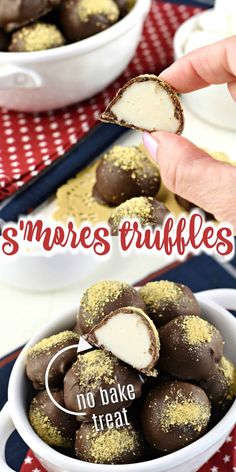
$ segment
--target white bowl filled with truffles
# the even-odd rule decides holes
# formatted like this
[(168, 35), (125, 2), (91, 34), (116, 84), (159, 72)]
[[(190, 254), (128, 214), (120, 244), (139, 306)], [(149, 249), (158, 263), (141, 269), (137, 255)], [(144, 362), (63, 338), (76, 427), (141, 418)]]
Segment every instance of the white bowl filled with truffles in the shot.
[(123, 72), (132, 58), (140, 40), (144, 21), (149, 11), (151, 4), (150, 0), (95, 0), (38, 0), (33, 2), (29, 0), (0, 0), (0, 106), (19, 111), (28, 112), (45, 111), (69, 105), (91, 97), (102, 90)]
[[(211, 300), (211, 292), (194, 296), (190, 289), (182, 284), (162, 280), (157, 282), (151, 282), (138, 289), (118, 281), (100, 281), (86, 290), (77, 313), (64, 313), (39, 332), (25, 347), (17, 360), (12, 372), (9, 385), (9, 401), (1, 413), (0, 431), (1, 471), (10, 471), (3, 458), (5, 446), (8, 436), (15, 427), (44, 467), (51, 472), (77, 472), (108, 471), (189, 472), (197, 471), (221, 446), (234, 425), (236, 408), (235, 395), (235, 364), (236, 320), (226, 309)], [(226, 304), (235, 299), (235, 290), (221, 290), (220, 304), (224, 298)]]

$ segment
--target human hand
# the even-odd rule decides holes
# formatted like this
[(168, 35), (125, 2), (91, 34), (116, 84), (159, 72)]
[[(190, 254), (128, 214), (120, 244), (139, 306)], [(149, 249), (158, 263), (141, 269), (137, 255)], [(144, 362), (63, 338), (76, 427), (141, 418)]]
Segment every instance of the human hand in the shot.
[[(214, 215), (218, 221), (226, 221), (232, 225), (236, 233), (236, 167), (214, 160), (211, 156), (181, 136), (165, 132), (144, 133), (143, 137), (144, 145), (152, 156), (159, 164), (163, 182), (171, 191), (193, 203), (197, 206)], [(178, 60), (161, 73), (160, 77), (171, 85), (177, 92), (184, 93), (191, 92), (208, 86), (212, 84), (221, 84), (226, 83), (232, 97), (236, 102), (236, 36), (232, 37), (205, 47), (198, 49)]]

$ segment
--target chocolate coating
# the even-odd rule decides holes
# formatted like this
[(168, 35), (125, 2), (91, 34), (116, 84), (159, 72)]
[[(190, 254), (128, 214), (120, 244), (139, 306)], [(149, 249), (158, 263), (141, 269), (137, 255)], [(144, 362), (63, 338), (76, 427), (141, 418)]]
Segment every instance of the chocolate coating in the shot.
[(194, 315), (201, 316), (201, 311), (198, 302), (190, 289), (185, 285), (163, 280), (162, 281), (152, 282), (148, 283), (140, 289), (140, 294), (144, 301), (146, 306), (146, 312), (150, 318), (154, 321), (155, 325), (159, 327), (164, 325), (173, 319), (182, 315)]
[(145, 311), (145, 305), (137, 290), (125, 283), (117, 281), (103, 281), (95, 284), (86, 290), (82, 298), (76, 324), (75, 331), (83, 334), (87, 333), (109, 313), (123, 307), (128, 307), (128, 306), (140, 308)]
[(8, 35), (2, 30), (0, 30), (0, 51), (3, 52), (7, 51), (9, 43), (10, 40), (9, 35)]
[(139, 220), (141, 227), (150, 226), (154, 228), (159, 225), (163, 224), (166, 217), (169, 213), (168, 209), (166, 208), (164, 204), (151, 197), (135, 197), (123, 203), (113, 210), (108, 221), (108, 223), (111, 229), (111, 234), (117, 237), (120, 224), (121, 224), (122, 220), (134, 219)]
[(45, 23), (35, 23), (24, 27), (18, 30), (12, 34), (12, 38), (9, 47), (9, 52), (30, 52), (44, 50), (59, 47), (65, 44), (65, 40), (63, 36), (56, 26), (51, 24)]
[(119, 18), (119, 10), (114, 0), (62, 0), (60, 10), (61, 24), (66, 37), (70, 41), (78, 41), (94, 35), (112, 26)]
[(158, 365), (163, 371), (180, 379), (193, 380), (207, 379), (210, 371), (214, 368), (215, 363), (219, 362), (223, 354), (223, 340), (218, 330), (208, 322), (196, 316), (181, 316), (174, 319), (159, 329), (160, 341), (161, 346), (160, 357)]
[(104, 155), (99, 164), (96, 171), (96, 191), (106, 203), (113, 205), (119, 205), (129, 199), (141, 196), (155, 196), (160, 188), (160, 174), (157, 167), (140, 147), (134, 147), (115, 146)]
[(47, 13), (60, 4), (61, 0), (0, 0), (0, 26), (8, 32), (10, 32), (39, 18)]
[[(59, 409), (51, 400), (46, 391), (39, 392), (33, 399), (30, 405), (29, 414), (29, 420), (31, 425), (39, 437), (50, 446), (68, 448), (72, 447), (74, 443), (76, 430), (78, 429), (78, 424), (75, 418)], [(57, 403), (63, 407), (65, 407), (62, 390), (52, 390), (53, 397)]]
[[(122, 387), (129, 384), (133, 385), (136, 398), (141, 395), (142, 385), (142, 380), (140, 376), (136, 371), (107, 352), (102, 350), (95, 350), (82, 354), (78, 355), (78, 359), (67, 373), (64, 379), (64, 400), (66, 405), (69, 410), (76, 411), (80, 413), (85, 413), (85, 415), (76, 417), (80, 421), (92, 421), (92, 414), (99, 415), (108, 413), (112, 413), (124, 407), (128, 407), (133, 401), (128, 398), (124, 399), (124, 397), (117, 402), (113, 403), (103, 404), (101, 397), (100, 388), (108, 391), (112, 388), (118, 393), (118, 383)], [(85, 409), (81, 396), (81, 405), (79, 406), (77, 396), (89, 394), (93, 396), (95, 402), (95, 406), (86, 401)]]
[(210, 403), (204, 391), (200, 388), (194, 385), (183, 382), (176, 381), (172, 382), (168, 382), (160, 386), (153, 388), (148, 394), (144, 402), (141, 414), (142, 425), (144, 436), (148, 443), (153, 447), (164, 452), (172, 452), (190, 444), (205, 432), (211, 415), (211, 408)]
[[(80, 336), (73, 332), (69, 331), (65, 331), (45, 339), (44, 339), (29, 349), (26, 359), (26, 372), (27, 376), (32, 382), (36, 389), (43, 389), (45, 386), (45, 375), (47, 367), (50, 361), (55, 355), (58, 352), (65, 348), (79, 343)], [(54, 387), (60, 385), (64, 375), (70, 367), (77, 357), (77, 348), (70, 348), (55, 359), (49, 373), (49, 386)]]
[[(184, 198), (177, 195), (175, 195), (175, 198), (176, 200), (179, 204), (181, 206), (187, 211), (189, 212), (193, 209), (198, 207), (194, 204), (185, 199)], [(205, 214), (205, 218), (208, 222), (208, 220), (215, 220), (215, 216), (208, 212), (200, 208), (199, 209)]]
[(223, 356), (218, 365), (217, 363), (214, 368), (211, 372), (206, 380), (200, 381), (200, 387), (205, 391), (213, 406), (223, 409), (227, 408), (236, 396), (236, 370), (233, 364), (229, 360), (224, 357)]
[(143, 460), (145, 452), (144, 440), (140, 432), (133, 424), (117, 429), (106, 429), (100, 432), (96, 432), (93, 423), (83, 423), (76, 435), (75, 452), (78, 459), (93, 463), (104, 464), (126, 464), (135, 463)]
[(125, 16), (131, 11), (134, 6), (136, 2), (136, 0), (115, 0), (115, 1), (119, 8), (120, 12), (120, 14), (121, 18)]

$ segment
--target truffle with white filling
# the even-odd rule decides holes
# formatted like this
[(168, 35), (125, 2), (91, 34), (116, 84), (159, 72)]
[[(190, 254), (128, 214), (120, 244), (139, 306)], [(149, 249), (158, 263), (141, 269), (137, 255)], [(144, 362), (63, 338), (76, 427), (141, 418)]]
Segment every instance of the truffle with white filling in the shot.
[(46, 14), (54, 8), (60, 4), (61, 0), (0, 0), (0, 26), (6, 30), (4, 31), (10, 32), (39, 18)]
[(191, 443), (199, 437), (206, 431), (211, 415), (211, 405), (204, 391), (200, 388), (190, 383), (177, 381), (171, 381), (157, 386), (150, 390), (144, 402), (141, 414), (142, 428), (145, 438), (150, 445), (159, 451), (168, 452), (173, 452)]
[(88, 288), (83, 295), (81, 300), (79, 312), (77, 316), (77, 321), (75, 329), (77, 333), (87, 333), (107, 315), (111, 312), (119, 308), (130, 306), (140, 308), (145, 310), (145, 305), (140, 295), (136, 289), (123, 282), (117, 281), (101, 281)]
[(178, 378), (186, 380), (203, 380), (207, 379), (215, 364), (219, 362), (223, 354), (223, 340), (218, 330), (212, 325), (208, 321), (204, 320), (197, 316), (187, 315), (189, 316), (180, 316), (174, 319), (159, 329), (160, 343), (161, 347), (158, 367), (166, 373)]
[(201, 312), (200, 307), (195, 297), (190, 289), (184, 285), (164, 280), (158, 281), (148, 283), (141, 288), (139, 292), (145, 302), (146, 308), (146, 312), (153, 321), (157, 327), (163, 326), (170, 321), (175, 318), (182, 315), (195, 315), (200, 316)]
[(134, 197), (115, 208), (111, 213), (108, 223), (111, 229), (111, 234), (114, 236), (118, 236), (119, 228), (123, 220), (127, 220), (132, 219), (138, 220), (141, 227), (144, 228), (148, 226), (154, 228), (157, 226), (162, 225), (165, 219), (168, 215), (169, 211), (163, 203), (158, 201), (152, 197)]
[(87, 38), (105, 30), (114, 24), (119, 18), (120, 12), (115, 0), (62, 0), (60, 10), (61, 22), (64, 33), (66, 37), (69, 41), (78, 41)]
[(76, 435), (75, 449), (76, 457), (81, 460), (88, 462), (99, 464), (129, 464), (138, 462), (144, 460), (145, 450), (144, 440), (141, 433), (133, 423), (117, 429), (115, 428), (110, 429), (106, 428), (103, 431), (97, 432), (93, 423), (83, 423)]
[(121, 146), (115, 146), (103, 156), (96, 170), (96, 176), (95, 195), (100, 196), (102, 200), (111, 205), (118, 205), (131, 198), (142, 196), (155, 196), (160, 188), (160, 174), (158, 168), (155, 164), (140, 147), (136, 146), (127, 147)]
[(155, 370), (153, 370), (158, 360), (160, 345), (158, 332), (152, 320), (140, 309), (130, 307), (125, 308), (121, 308), (109, 314), (97, 325), (96, 325), (86, 337), (87, 341), (91, 344), (109, 351), (119, 359), (147, 375), (155, 375)]
[(178, 134), (182, 133), (184, 125), (184, 117), (181, 104), (177, 94), (171, 86), (155, 75), (147, 75), (141, 75), (130, 80), (124, 87), (120, 89), (100, 117), (101, 121), (112, 123), (138, 130), (151, 132), (158, 131), (166, 131)]
[[(69, 410), (84, 414), (77, 417), (78, 421), (85, 422), (92, 421), (94, 415), (104, 415), (108, 413), (113, 413), (121, 409), (130, 406), (133, 400), (141, 396), (143, 381), (139, 373), (129, 366), (125, 364), (108, 352), (99, 349), (83, 353), (78, 355), (78, 359), (64, 377), (64, 399), (66, 406)], [(130, 399), (129, 392), (126, 391), (132, 387), (132, 394)], [(121, 390), (124, 393), (120, 394)]]

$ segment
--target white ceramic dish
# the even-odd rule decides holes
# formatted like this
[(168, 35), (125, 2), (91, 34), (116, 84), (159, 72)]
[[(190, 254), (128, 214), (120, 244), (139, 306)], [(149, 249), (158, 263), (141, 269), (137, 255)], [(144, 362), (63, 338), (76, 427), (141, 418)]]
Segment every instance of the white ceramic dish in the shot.
[[(216, 125), (225, 129), (236, 130), (236, 104), (230, 95), (226, 85), (213, 85), (204, 89), (182, 95), (182, 102), (191, 109), (190, 110), (201, 118), (214, 125)], [(174, 38), (174, 49), (175, 59), (181, 58), (184, 54), (184, 46), (188, 37), (196, 28), (199, 16), (204, 16), (211, 15), (213, 11), (209, 10), (196, 15), (184, 22), (177, 31)]]
[(123, 72), (132, 58), (140, 39), (144, 21), (150, 9), (151, 0), (137, 0), (136, 5), (127, 16), (110, 28), (94, 36), (73, 44), (54, 49), (29, 53), (0, 53), (0, 106), (20, 111), (29, 112), (44, 111), (62, 107), (81, 101), (90, 97), (101, 91)]
[[(201, 438), (190, 445), (165, 457), (143, 463), (127, 465), (119, 465), (115, 466), (91, 464), (67, 457), (55, 451), (41, 440), (32, 429), (27, 419), (27, 388), (25, 378), (25, 355), (28, 348), (43, 338), (73, 325), (76, 313), (70, 312), (64, 313), (34, 336), (21, 353), (14, 366), (9, 383), (8, 402), (0, 414), (0, 472), (13, 472), (5, 463), (5, 446), (8, 438), (12, 432), (16, 428), (23, 439), (33, 451), (48, 472), (102, 472), (157, 472), (195, 472), (213, 455), (224, 442), (234, 425), (236, 416), (236, 401), (221, 421), (209, 432)], [(232, 309), (236, 309), (236, 290), (216, 290), (198, 294), (198, 299), (201, 305), (204, 317), (214, 324), (221, 332), (225, 341), (225, 354), (236, 363), (236, 354), (235, 350), (236, 340), (236, 320), (223, 306)]]

